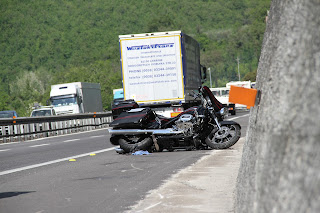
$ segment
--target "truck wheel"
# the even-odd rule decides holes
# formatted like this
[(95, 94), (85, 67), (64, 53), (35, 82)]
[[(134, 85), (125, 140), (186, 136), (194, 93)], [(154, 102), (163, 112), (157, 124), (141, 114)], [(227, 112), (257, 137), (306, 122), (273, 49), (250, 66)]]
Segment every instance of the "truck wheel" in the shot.
[(143, 150), (145, 151), (150, 149), (153, 143), (152, 139), (151, 137), (141, 136), (123, 136), (125, 137), (121, 137), (118, 141), (121, 149), (122, 149), (127, 153), (129, 153), (138, 150)]
[(236, 125), (232, 124), (233, 125), (227, 124), (225, 124), (221, 126), (221, 130), (216, 131), (213, 135), (212, 132), (205, 140), (206, 144), (213, 149), (226, 149), (234, 145), (240, 138), (241, 134), (241, 130), (239, 126), (240, 125)]

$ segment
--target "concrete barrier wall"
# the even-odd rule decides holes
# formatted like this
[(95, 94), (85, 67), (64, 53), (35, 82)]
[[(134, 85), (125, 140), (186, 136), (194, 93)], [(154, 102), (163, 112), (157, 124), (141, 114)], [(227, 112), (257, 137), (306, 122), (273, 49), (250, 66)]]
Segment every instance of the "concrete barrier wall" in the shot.
[(237, 182), (236, 199), (235, 207), (237, 212), (249, 213), (278, 212), (320, 212), (320, 0), (273, 0), (271, 6), (258, 69), (257, 82), (257, 89), (261, 90), (261, 96), (260, 103), (251, 110), (250, 122)]

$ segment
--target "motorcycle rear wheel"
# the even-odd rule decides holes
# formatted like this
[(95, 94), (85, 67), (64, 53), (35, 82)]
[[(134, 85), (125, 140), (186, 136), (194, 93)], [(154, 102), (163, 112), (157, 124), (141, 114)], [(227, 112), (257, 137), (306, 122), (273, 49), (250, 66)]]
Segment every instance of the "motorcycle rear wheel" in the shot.
[(232, 146), (240, 139), (241, 135), (241, 130), (239, 126), (237, 125), (231, 125), (225, 124), (221, 126), (221, 130), (219, 130), (213, 134), (211, 134), (207, 137), (205, 141), (207, 145), (213, 149), (226, 149)]
[(145, 151), (151, 148), (153, 142), (151, 137), (141, 136), (124, 136), (120, 138), (119, 137), (119, 142), (120, 148), (124, 150), (127, 153), (133, 152), (139, 150), (143, 150)]

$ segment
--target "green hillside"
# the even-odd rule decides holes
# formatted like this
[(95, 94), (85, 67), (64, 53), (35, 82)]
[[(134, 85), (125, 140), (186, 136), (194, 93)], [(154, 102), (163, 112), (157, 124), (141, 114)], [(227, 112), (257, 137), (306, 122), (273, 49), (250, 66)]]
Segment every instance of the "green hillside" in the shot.
[(213, 86), (223, 86), (226, 82), (238, 79), (236, 58), (240, 57), (240, 64), (241, 80), (245, 80), (248, 76), (255, 76), (265, 27), (265, 17), (270, 6), (270, 0), (179, 0), (141, 0), (137, 1), (129, 0), (68, 0), (43, 0), (39, 1), (31, 0), (20, 1), (16, 0), (1, 0), (0, 5), (0, 75), (1, 79), (0, 90), (0, 110), (14, 109), (22, 116), (28, 116), (34, 102), (39, 102), (45, 105), (48, 98), (51, 84), (77, 81), (96, 82), (101, 84), (104, 109), (110, 109), (112, 97), (112, 89), (121, 87), (118, 35), (151, 32), (180, 30), (198, 40), (201, 45), (201, 64), (211, 68)]

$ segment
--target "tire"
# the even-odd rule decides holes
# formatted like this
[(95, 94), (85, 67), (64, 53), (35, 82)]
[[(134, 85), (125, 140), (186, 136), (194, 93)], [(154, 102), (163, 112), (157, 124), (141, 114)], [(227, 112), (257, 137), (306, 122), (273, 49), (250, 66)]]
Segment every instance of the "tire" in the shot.
[(113, 145), (119, 145), (119, 141), (120, 137), (118, 136), (111, 135), (110, 139), (110, 143)]
[(226, 149), (234, 145), (240, 138), (241, 134), (241, 130), (239, 125), (231, 124), (233, 125), (228, 124), (224, 124), (221, 126), (221, 130), (216, 131), (215, 133), (211, 133), (205, 140), (206, 144), (213, 149)]
[(145, 151), (150, 149), (153, 143), (152, 139), (151, 137), (139, 136), (127, 136), (125, 137), (120, 137), (118, 141), (121, 149), (122, 149), (127, 153), (129, 153), (138, 150), (143, 150)]
[(236, 110), (232, 110), (231, 113), (231, 115), (236, 115)]

